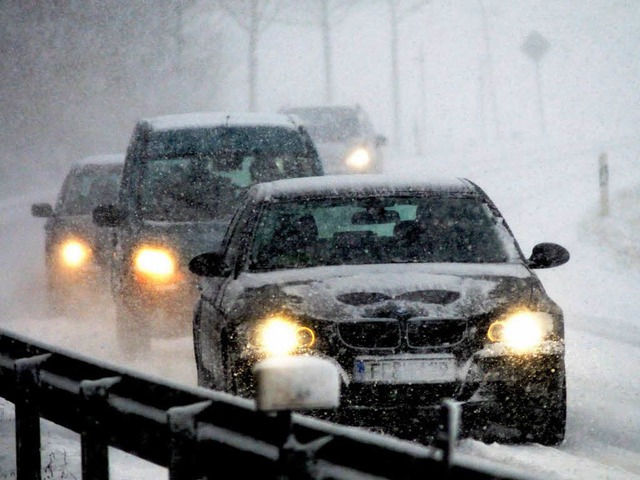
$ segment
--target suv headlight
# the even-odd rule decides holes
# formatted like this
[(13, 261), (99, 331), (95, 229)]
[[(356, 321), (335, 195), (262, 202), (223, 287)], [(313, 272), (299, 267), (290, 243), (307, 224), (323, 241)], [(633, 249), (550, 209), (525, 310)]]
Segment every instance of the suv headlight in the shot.
[(91, 249), (87, 243), (78, 239), (67, 239), (59, 247), (59, 258), (61, 263), (66, 267), (74, 269), (85, 265), (91, 256)]
[(267, 318), (256, 327), (253, 337), (255, 345), (265, 356), (281, 356), (293, 354), (298, 351), (303, 349), (310, 348), (315, 343), (316, 335), (314, 331), (310, 328), (302, 325), (284, 316), (276, 315)]
[(133, 256), (133, 269), (138, 278), (157, 283), (167, 283), (176, 280), (176, 259), (174, 253), (169, 249), (162, 247), (142, 246), (136, 250)]
[(364, 170), (368, 168), (371, 162), (371, 154), (366, 148), (362, 147), (357, 147), (348, 154), (345, 161), (347, 167), (353, 170), (360, 171)]
[(519, 311), (507, 315), (493, 322), (489, 327), (487, 335), (490, 341), (504, 344), (517, 353), (528, 353), (533, 351), (552, 335), (554, 327), (554, 320), (552, 316), (545, 312)]

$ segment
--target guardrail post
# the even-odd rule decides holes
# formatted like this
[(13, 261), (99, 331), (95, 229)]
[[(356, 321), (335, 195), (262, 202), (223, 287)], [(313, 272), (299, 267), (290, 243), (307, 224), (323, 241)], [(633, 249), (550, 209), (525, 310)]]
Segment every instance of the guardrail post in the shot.
[(196, 462), (196, 458), (195, 453), (197, 445), (197, 416), (212, 405), (212, 401), (204, 401), (190, 405), (170, 408), (167, 412), (168, 422), (171, 439), (170, 451), (171, 456), (169, 468), (169, 480), (195, 480), (199, 479)]
[(16, 424), (16, 456), (17, 478), (21, 480), (41, 480), (41, 443), (40, 420), (38, 405), (39, 368), (51, 357), (51, 354), (43, 354), (15, 360), (13, 367), (15, 372), (16, 388), (15, 418)]
[(319, 438), (306, 444), (300, 443), (296, 438), (293, 431), (292, 415), (291, 411), (285, 410), (276, 412), (276, 427), (279, 433), (278, 446), (279, 450), (278, 463), (278, 470), (283, 478), (291, 480), (311, 480), (322, 477), (318, 474), (316, 467), (316, 452), (334, 438), (330, 435)]
[(435, 446), (442, 450), (442, 458), (443, 468), (445, 475), (449, 475), (452, 463), (454, 449), (458, 441), (458, 437), (460, 417), (460, 407), (458, 403), (449, 399), (445, 399), (441, 407), (442, 423), (443, 429), (438, 432), (436, 439)]
[(81, 436), (82, 478), (94, 480), (109, 480), (108, 444), (102, 431), (100, 419), (104, 417), (105, 408), (110, 388), (121, 381), (121, 377), (108, 377), (103, 379), (93, 380), (83, 380), (80, 384), (80, 394), (83, 400), (81, 411), (85, 423)]

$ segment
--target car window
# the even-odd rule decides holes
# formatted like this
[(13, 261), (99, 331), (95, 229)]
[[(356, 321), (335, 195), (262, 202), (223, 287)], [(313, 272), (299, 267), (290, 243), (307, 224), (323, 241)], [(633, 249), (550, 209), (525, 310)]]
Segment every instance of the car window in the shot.
[(88, 215), (97, 205), (115, 203), (120, 182), (122, 168), (119, 164), (111, 166), (96, 166), (76, 169), (68, 175), (64, 182), (57, 208), (60, 213), (71, 215)]
[(426, 197), (376, 197), (329, 199), (313, 199), (270, 203), (263, 211), (257, 224), (250, 254), (250, 270), (267, 270), (329, 265), (387, 263), (431, 262), (496, 263), (514, 261), (519, 258), (516, 244), (499, 217), (479, 198), (446, 196)]
[(157, 132), (152, 134), (147, 151), (147, 160), (143, 166), (140, 190), (140, 211), (144, 219), (161, 221), (207, 221), (232, 215), (241, 197), (252, 184), (280, 179), (315, 175), (315, 159), (307, 149), (301, 136), (294, 130), (276, 126), (268, 127), (213, 128)]

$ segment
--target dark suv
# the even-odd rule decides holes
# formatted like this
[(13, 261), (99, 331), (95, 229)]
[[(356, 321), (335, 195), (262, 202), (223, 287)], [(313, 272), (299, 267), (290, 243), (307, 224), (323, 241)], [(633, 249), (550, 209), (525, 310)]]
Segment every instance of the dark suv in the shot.
[(190, 328), (193, 305), (197, 296), (197, 278), (187, 270), (188, 260), (197, 254), (217, 248), (237, 206), (250, 186), (256, 183), (284, 178), (322, 175), (323, 171), (318, 155), (306, 130), (288, 115), (276, 114), (210, 112), (173, 115), (141, 120), (136, 125), (127, 151), (122, 182), (117, 203), (94, 210), (94, 222), (100, 226), (115, 228), (115, 249), (112, 264), (111, 287), (116, 306), (117, 332), (121, 348), (130, 353), (147, 349), (152, 336), (174, 337), (186, 334)]
[(31, 212), (33, 216), (47, 219), (45, 226), (45, 258), (47, 274), (47, 287), (50, 305), (56, 313), (80, 313), (103, 292), (104, 283), (106, 266), (110, 255), (109, 232), (98, 228), (92, 223), (91, 215), (93, 208), (101, 204), (110, 204), (116, 200), (124, 158), (124, 154), (107, 154), (87, 157), (77, 161), (72, 164), (64, 180), (56, 201), (55, 209), (50, 203), (37, 203), (32, 205)]
[(381, 173), (383, 165), (382, 147), (387, 144), (387, 137), (377, 134), (369, 117), (362, 107), (346, 105), (329, 105), (325, 106), (294, 107), (282, 109), (281, 112), (297, 115), (306, 125), (320, 154), (326, 174), (361, 173)]

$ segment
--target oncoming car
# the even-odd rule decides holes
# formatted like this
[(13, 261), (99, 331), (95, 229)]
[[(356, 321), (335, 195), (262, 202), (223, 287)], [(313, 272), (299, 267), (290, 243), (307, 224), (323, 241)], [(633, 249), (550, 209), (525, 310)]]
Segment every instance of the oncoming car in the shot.
[(124, 154), (106, 154), (87, 157), (73, 163), (68, 171), (58, 195), (55, 207), (48, 203), (37, 203), (32, 205), (31, 211), (33, 216), (47, 218), (45, 225), (45, 258), (47, 277), (47, 286), (51, 307), (58, 313), (80, 312), (87, 304), (96, 299), (96, 294), (109, 293), (103, 287), (108, 281), (108, 268), (110, 252), (109, 232), (93, 225), (91, 216), (93, 208), (101, 204), (113, 203), (117, 195), (124, 159)]
[(383, 169), (383, 154), (382, 147), (387, 144), (387, 138), (381, 134), (377, 134), (367, 113), (358, 105), (322, 105), (324, 106), (292, 107), (280, 110), (283, 112), (296, 115), (305, 123), (322, 159), (326, 174), (365, 173), (381, 173)]
[(115, 236), (111, 289), (115, 305), (117, 340), (125, 353), (141, 353), (148, 349), (152, 337), (174, 337), (186, 335), (190, 329), (193, 304), (197, 296), (196, 280), (187, 269), (188, 260), (197, 254), (208, 251), (218, 246), (232, 216), (247, 190), (254, 183), (284, 178), (321, 175), (323, 171), (318, 155), (305, 129), (287, 115), (234, 112), (199, 112), (142, 119), (136, 124), (126, 155), (122, 182), (117, 202), (94, 210), (94, 221), (100, 226), (113, 228)]
[(566, 401), (563, 316), (561, 308), (547, 295), (534, 269), (558, 266), (569, 260), (568, 250), (554, 243), (539, 243), (526, 259), (498, 208), (476, 184), (463, 178), (423, 180), (378, 175), (340, 176), (280, 181), (253, 186), (232, 222), (221, 249), (193, 257), (189, 269), (203, 278), (200, 297), (194, 311), (194, 345), (199, 385), (248, 397), (256, 395), (252, 367), (263, 358), (282, 355), (315, 355), (333, 360), (342, 375), (341, 406), (330, 418), (343, 423), (385, 429), (412, 438), (429, 437), (437, 409), (445, 398), (460, 402), (464, 427), (469, 435), (496, 436), (506, 440), (557, 444), (564, 438)]

